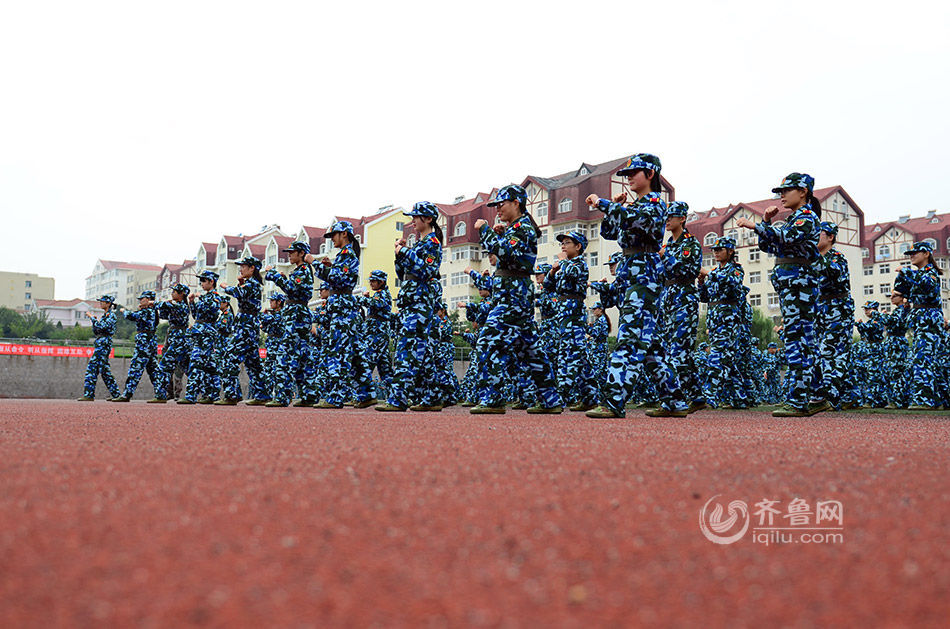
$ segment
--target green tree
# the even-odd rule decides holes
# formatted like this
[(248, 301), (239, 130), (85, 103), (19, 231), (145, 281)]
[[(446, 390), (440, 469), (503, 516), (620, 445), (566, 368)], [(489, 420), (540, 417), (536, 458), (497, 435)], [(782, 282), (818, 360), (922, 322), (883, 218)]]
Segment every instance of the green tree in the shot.
[(18, 315), (18, 319), (13, 321), (10, 328), (10, 336), (14, 338), (49, 338), (55, 327), (48, 320), (44, 312), (31, 312), (24, 315)]

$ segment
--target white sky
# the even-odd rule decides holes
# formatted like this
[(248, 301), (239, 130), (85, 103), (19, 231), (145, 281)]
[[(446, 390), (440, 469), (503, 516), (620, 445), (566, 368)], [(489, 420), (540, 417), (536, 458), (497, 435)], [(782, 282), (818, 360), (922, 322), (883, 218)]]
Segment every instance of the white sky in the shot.
[(0, 269), (55, 276), (57, 299), (84, 295), (84, 281), (98, 258), (165, 263), (194, 257), (200, 243), (274, 223), (293, 233), (301, 224), (326, 225), (333, 214), (364, 215), (386, 204), (404, 205), (422, 199), (443, 202), (535, 175), (549, 175), (641, 151), (657, 152), (679, 198), (697, 209), (769, 197), (769, 189), (790, 170), (810, 172), (820, 187), (841, 183), (864, 209), (869, 222), (934, 209), (949, 211), (942, 188), (950, 165), (943, 152), (950, 143), (950, 4), (939, 2), (858, 3), (852, 2), (593, 2), (277, 2), (57, 2), (0, 0), (0, 213), (4, 230)]

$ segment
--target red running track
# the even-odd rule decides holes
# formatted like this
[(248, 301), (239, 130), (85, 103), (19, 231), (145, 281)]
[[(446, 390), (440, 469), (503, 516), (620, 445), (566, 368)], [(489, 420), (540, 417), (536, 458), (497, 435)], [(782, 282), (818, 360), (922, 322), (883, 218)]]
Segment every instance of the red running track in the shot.
[[(474, 416), (459, 408), (433, 414), (388, 415), (363, 411), (0, 400), (0, 622), (2, 626), (435, 626), (749, 625), (761, 623), (801, 626), (858, 625), (937, 626), (950, 617), (950, 418), (929, 416), (831, 415), (781, 421), (756, 412), (699, 413), (687, 419), (650, 419), (633, 412), (627, 420), (588, 420), (579, 414)], [(721, 501), (777, 499), (783, 509), (792, 499), (841, 501), (843, 539), (839, 543), (755, 542), (750, 533), (731, 545), (712, 544), (699, 530), (699, 509), (716, 494)]]

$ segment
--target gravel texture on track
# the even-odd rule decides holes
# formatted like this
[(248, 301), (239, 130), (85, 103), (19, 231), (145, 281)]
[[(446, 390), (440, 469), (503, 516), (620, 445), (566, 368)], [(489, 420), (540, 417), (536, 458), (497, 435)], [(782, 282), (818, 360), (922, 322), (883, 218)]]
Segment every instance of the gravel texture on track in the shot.
[[(459, 407), (436, 413), (385, 414), (368, 411), (91, 403), (0, 399), (0, 626), (107, 626), (611, 626), (630, 625), (939, 626), (950, 618), (950, 417), (933, 415), (823, 415), (802, 419), (775, 419), (763, 412), (700, 412), (687, 419), (651, 419), (634, 410), (623, 420), (591, 420), (578, 413), (535, 417), (516, 410), (502, 416), (473, 416)], [(844, 507), (840, 542), (756, 541), (751, 532), (732, 545), (713, 544), (700, 532), (700, 510), (714, 496), (724, 507), (734, 499), (752, 505), (765, 498), (779, 501), (778, 527), (792, 500), (838, 500)]]

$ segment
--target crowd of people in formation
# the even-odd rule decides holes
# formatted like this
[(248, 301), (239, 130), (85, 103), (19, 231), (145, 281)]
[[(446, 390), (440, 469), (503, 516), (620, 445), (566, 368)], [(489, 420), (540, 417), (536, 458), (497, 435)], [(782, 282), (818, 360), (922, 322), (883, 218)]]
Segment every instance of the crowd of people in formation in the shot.
[[(537, 414), (560, 414), (565, 408), (597, 418), (623, 417), (630, 403), (649, 407), (648, 416), (681, 417), (701, 409), (741, 409), (764, 403), (778, 405), (775, 416), (800, 416), (859, 407), (934, 409), (950, 404), (950, 327), (942, 316), (939, 275), (929, 243), (916, 243), (894, 281), (890, 312), (883, 314), (877, 302), (864, 303), (864, 316), (856, 321), (847, 260), (835, 247), (838, 227), (822, 218), (811, 175), (791, 172), (773, 191), (790, 214), (773, 224), (780, 207), (769, 207), (759, 223), (740, 217), (736, 226), (754, 231), (760, 249), (775, 257), (770, 279), (780, 300), (782, 327), (775, 327), (782, 344), (760, 348), (752, 332), (753, 311), (733, 238), (719, 238), (712, 247), (715, 265), (703, 269), (700, 244), (687, 228), (688, 204), (664, 201), (660, 195), (660, 159), (646, 152), (630, 157), (618, 172), (630, 190), (611, 199), (591, 194), (585, 201), (603, 216), (599, 234), (621, 247), (608, 261), (609, 280), (591, 282), (584, 254), (589, 242), (584, 233), (573, 231), (556, 236), (562, 250), (554, 264), (537, 264), (538, 225), (527, 210), (525, 189), (515, 184), (502, 187), (490, 204), (497, 211), (497, 222), (475, 221), (480, 244), (492, 266), (482, 274), (467, 268), (480, 300), (461, 305), (472, 330), (461, 335), (471, 347), (471, 362), (461, 384), (453, 371), (455, 345), (439, 278), (444, 241), (435, 204), (418, 201), (408, 213), (417, 238), (394, 243), (395, 272), (401, 282), (394, 310), (387, 273), (375, 269), (369, 276), (370, 290), (357, 295), (361, 248), (348, 221), (335, 222), (326, 233), (337, 253), (317, 260), (306, 242), (295, 241), (286, 250), (292, 270), (286, 275), (250, 256), (239, 261), (237, 286), (228, 286), (210, 269), (200, 273), (200, 296), (181, 283), (171, 288), (171, 300), (156, 303), (154, 291), (143, 291), (137, 311), (122, 311), (108, 294), (99, 299), (104, 315), (94, 318), (95, 350), (87, 369), (82, 401), (92, 401), (100, 374), (114, 402), (129, 402), (144, 373), (149, 375), (157, 403), (236, 405), (343, 407), (347, 405), (384, 412), (435, 411), (459, 403), (475, 414), (505, 413), (509, 407)], [(124, 388), (120, 390), (108, 364), (117, 315), (136, 322), (135, 346)], [(697, 345), (700, 303), (706, 304), (707, 341)], [(157, 355), (156, 329), (162, 319), (169, 323), (162, 356)], [(250, 383), (245, 396), (239, 378), (242, 363)], [(600, 297), (589, 312), (584, 303), (590, 290)], [(279, 290), (265, 297), (263, 282), (272, 281)], [(175, 381), (175, 373), (187, 373), (186, 387)], [(263, 361), (258, 348), (262, 331), (266, 350)], [(311, 310), (315, 287), (320, 296)]]

